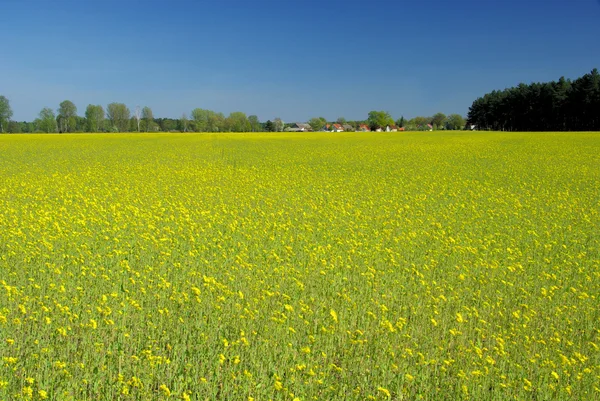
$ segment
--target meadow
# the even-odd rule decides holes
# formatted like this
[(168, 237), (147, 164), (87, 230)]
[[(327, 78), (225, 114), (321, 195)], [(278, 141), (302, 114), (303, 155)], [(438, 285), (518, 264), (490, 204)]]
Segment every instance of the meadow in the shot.
[(505, 133), (429, 132), (413, 133), (0, 135), (0, 400), (461, 400), (600, 400), (600, 133)]

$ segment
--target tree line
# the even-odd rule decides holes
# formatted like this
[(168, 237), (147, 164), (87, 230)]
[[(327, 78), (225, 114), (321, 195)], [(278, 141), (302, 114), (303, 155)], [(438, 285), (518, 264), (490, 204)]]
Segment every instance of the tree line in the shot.
[[(287, 131), (295, 124), (291, 122), (286, 123), (280, 118), (261, 122), (255, 114), (249, 116), (239, 111), (233, 112), (226, 116), (222, 113), (199, 108), (193, 109), (189, 115), (184, 113), (179, 119), (155, 117), (150, 107), (137, 107), (132, 111), (123, 103), (110, 103), (106, 107), (89, 104), (81, 117), (74, 103), (68, 100), (62, 101), (56, 111), (46, 106), (41, 110), (35, 120), (19, 122), (11, 120), (13, 113), (7, 98), (0, 95), (0, 132), (17, 133), (60, 133), (83, 132), (268, 132)], [(408, 130), (419, 130), (442, 129), (454, 130), (463, 129), (465, 125), (465, 119), (457, 114), (446, 115), (442, 113), (438, 113), (431, 117), (420, 116), (407, 120), (403, 116), (395, 120), (386, 111), (370, 111), (366, 120), (357, 120), (349, 121), (341, 117), (331, 123), (322, 117), (311, 118), (307, 123), (313, 131), (323, 131), (328, 124), (336, 123), (343, 125), (345, 130), (360, 130), (360, 126), (367, 125), (371, 130), (382, 129), (391, 126)]]
[(528, 85), (522, 83), (517, 86), (500, 91), (493, 91), (475, 100), (469, 110), (467, 118), (467, 124), (477, 129), (501, 131), (595, 131), (600, 130), (600, 75), (596, 69), (572, 81), (563, 77), (556, 81), (544, 83), (532, 83)]
[[(573, 81), (562, 77), (555, 82), (523, 84), (500, 91), (493, 91), (475, 100), (469, 109), (466, 120), (458, 114), (445, 115), (440, 112), (431, 117), (417, 116), (407, 121), (403, 116), (395, 120), (387, 111), (370, 111), (366, 120), (347, 121), (343, 116), (333, 122), (344, 126), (344, 130), (360, 130), (364, 126), (376, 130), (391, 127), (407, 130), (456, 130), (466, 128), (484, 130), (511, 131), (600, 131), (600, 73), (596, 69)], [(293, 123), (284, 123), (280, 117), (261, 123), (256, 115), (247, 116), (244, 112), (232, 112), (227, 116), (219, 112), (197, 108), (188, 115), (184, 113), (179, 119), (165, 118), (155, 118), (150, 107), (136, 107), (133, 113), (124, 103), (110, 103), (105, 108), (100, 105), (88, 105), (83, 116), (78, 115), (76, 106), (69, 100), (62, 101), (57, 110), (46, 107), (41, 110), (37, 118), (30, 122), (11, 121), (12, 113), (8, 98), (0, 95), (0, 132), (19, 133), (46, 132), (198, 132), (238, 132), (283, 131), (292, 128)], [(313, 131), (325, 130), (329, 123), (324, 117), (314, 117), (307, 122)]]

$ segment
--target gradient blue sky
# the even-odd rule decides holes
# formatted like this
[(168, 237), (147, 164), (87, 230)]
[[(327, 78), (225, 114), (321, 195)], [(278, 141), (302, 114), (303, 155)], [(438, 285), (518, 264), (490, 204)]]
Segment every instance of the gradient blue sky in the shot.
[(81, 116), (88, 104), (126, 103), (133, 110), (136, 105), (152, 107), (155, 116), (177, 118), (197, 107), (228, 113), (236, 110), (258, 115), (262, 121), (280, 116), (284, 121), (305, 121), (312, 117), (365, 119), (369, 110), (387, 110), (393, 117), (458, 113), (465, 116), (473, 100), (487, 92), (525, 82), (554, 80), (560, 77), (575, 78), (600, 67), (600, 0), (424, 0), (420, 1), (366, 0), (222, 0), (218, 1), (156, 0), (0, 0), (0, 94), (9, 98), (16, 120), (33, 120), (44, 106), (56, 109), (63, 99), (74, 101)]

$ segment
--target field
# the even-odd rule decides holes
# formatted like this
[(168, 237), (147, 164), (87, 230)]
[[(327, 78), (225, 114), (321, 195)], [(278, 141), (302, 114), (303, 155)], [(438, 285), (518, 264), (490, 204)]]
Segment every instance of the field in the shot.
[(20, 135), (0, 135), (0, 401), (25, 400), (460, 400), (600, 400), (600, 133), (415, 133)]

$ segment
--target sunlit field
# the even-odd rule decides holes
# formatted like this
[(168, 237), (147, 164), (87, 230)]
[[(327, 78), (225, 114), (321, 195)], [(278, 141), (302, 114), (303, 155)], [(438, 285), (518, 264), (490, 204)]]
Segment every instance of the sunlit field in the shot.
[(419, 133), (0, 135), (0, 400), (460, 400), (600, 400), (600, 133), (444, 133)]

